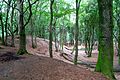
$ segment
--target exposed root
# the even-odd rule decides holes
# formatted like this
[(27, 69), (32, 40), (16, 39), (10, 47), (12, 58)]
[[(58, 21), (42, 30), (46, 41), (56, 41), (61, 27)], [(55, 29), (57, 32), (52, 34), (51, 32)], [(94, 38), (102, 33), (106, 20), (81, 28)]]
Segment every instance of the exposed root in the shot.
[(18, 55), (29, 54), (26, 49), (19, 49), (17, 53)]

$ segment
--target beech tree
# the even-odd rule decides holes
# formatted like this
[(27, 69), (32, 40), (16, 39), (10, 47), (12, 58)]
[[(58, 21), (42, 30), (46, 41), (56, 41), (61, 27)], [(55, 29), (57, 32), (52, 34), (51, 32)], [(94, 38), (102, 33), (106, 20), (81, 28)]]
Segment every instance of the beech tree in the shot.
[[(26, 11), (23, 11), (23, 6), (24, 8), (23, 4), (24, 0), (20, 0), (18, 1), (19, 7), (19, 21), (20, 35), (20, 42), (19, 47), (18, 54), (22, 55), (23, 54), (28, 53), (26, 49), (26, 40), (25, 27), (29, 22), (31, 18), (32, 14), (32, 10), (31, 9), (33, 4), (34, 4), (39, 0), (34, 1), (36, 2), (30, 3), (30, 0), (28, 0), (29, 6), (28, 7), (30, 14), (29, 12), (29, 16), (25, 24), (24, 21), (24, 14)], [(27, 8), (25, 9), (27, 10)]]
[(97, 63), (96, 67), (96, 71), (100, 72), (109, 77), (113, 80), (115, 80), (115, 77), (113, 71), (113, 52), (114, 54), (113, 47), (113, 20), (112, 18), (113, 12), (112, 10), (113, 0), (98, 0), (99, 16), (99, 54)]

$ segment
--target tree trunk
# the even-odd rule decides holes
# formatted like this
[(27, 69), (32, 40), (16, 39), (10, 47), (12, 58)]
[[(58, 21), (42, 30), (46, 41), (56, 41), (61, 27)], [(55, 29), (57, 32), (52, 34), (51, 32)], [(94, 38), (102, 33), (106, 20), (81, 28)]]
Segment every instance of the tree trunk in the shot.
[(89, 47), (87, 48), (89, 48), (88, 51), (88, 57), (91, 57), (92, 56), (92, 52), (94, 44), (94, 25), (90, 30), (90, 32), (88, 42)]
[(113, 15), (112, 8), (112, 4), (113, 0), (98, 0), (99, 16), (99, 53), (98, 60), (96, 66), (96, 71), (100, 72), (107, 76), (113, 80), (115, 80), (115, 77), (113, 71), (113, 52), (114, 54), (113, 47), (113, 24), (112, 13)]
[(20, 41), (18, 54), (21, 55), (25, 54), (26, 52), (27, 54), (26, 45), (26, 39), (25, 30), (23, 16), (24, 18), (23, 13), (23, 0), (19, 0), (19, 10), (20, 12), (19, 17), (19, 21), (20, 35)]
[(34, 37), (33, 39), (34, 31), (33, 22), (32, 17), (30, 21), (31, 31), (31, 36), (32, 48), (36, 48), (36, 46), (34, 42)]
[(15, 46), (14, 41), (14, 33), (13, 22), (14, 12), (14, 8), (12, 8), (11, 19), (11, 24), (10, 22), (11, 26), (10, 24), (11, 28), (11, 35), (12, 39), (11, 46), (14, 47)]
[(62, 50), (62, 39), (63, 41), (62, 36), (62, 32), (63, 30), (60, 26), (60, 50)]
[(0, 19), (2, 30), (2, 45), (5, 45), (4, 36), (4, 27), (2, 19), (2, 14), (1, 12)]
[(54, 31), (55, 43), (55, 48), (56, 50), (54, 51), (58, 52), (58, 46), (57, 37), (56, 28), (56, 24), (57, 18), (54, 23)]
[(53, 57), (52, 52), (52, 42), (53, 38), (52, 33), (52, 28), (53, 16), (53, 6), (54, 0), (50, 0), (50, 11), (51, 17), (49, 30), (49, 52), (51, 59)]
[(77, 65), (77, 61), (78, 53), (78, 43), (79, 31), (79, 25), (78, 24), (79, 16), (78, 16), (80, 4), (81, 0), (76, 0), (76, 21), (75, 32), (76, 30), (75, 35), (75, 51), (74, 64)]
[(8, 0), (7, 9), (6, 19), (5, 24), (5, 31), (6, 35), (5, 40), (5, 44), (7, 47), (7, 39), (8, 35), (7, 28), (8, 30), (7, 26), (8, 24), (8, 20), (9, 14), (8, 16), (10, 9), (11, 0)]

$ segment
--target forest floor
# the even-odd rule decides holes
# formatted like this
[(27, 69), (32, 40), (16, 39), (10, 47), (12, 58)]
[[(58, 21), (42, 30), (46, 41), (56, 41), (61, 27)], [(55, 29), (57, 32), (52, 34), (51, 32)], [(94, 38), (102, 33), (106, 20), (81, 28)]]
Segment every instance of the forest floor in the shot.
[[(93, 51), (92, 57), (88, 58), (85, 53), (84, 50), (79, 50), (79, 54), (78, 61), (80, 65), (77, 66), (73, 65), (72, 61), (74, 57), (74, 52), (73, 54), (69, 54), (73, 51), (71, 51), (72, 47), (70, 47), (64, 46), (63, 51), (64, 51), (62, 55), (61, 52), (56, 52), (55, 51), (55, 47), (53, 42), (53, 55), (54, 59), (49, 58), (48, 41), (41, 38), (37, 38), (37, 48), (33, 49), (31, 43), (31, 38), (29, 37), (27, 37), (27, 50), (28, 52), (34, 54), (32, 55), (24, 55), (20, 56), (16, 55), (16, 53), (18, 49), (19, 41), (19, 37), (16, 37), (15, 40), (15, 46), (17, 47), (10, 47), (0, 46), (0, 80), (108, 80), (104, 76), (99, 73), (93, 71), (95, 67), (97, 60), (98, 51), (96, 49), (94, 50)], [(120, 73), (118, 72), (119, 73), (115, 73), (118, 80), (120, 80)], [(118, 59), (115, 55), (114, 65), (117, 65), (117, 59)], [(79, 46), (79, 48), (84, 48), (81, 46)]]

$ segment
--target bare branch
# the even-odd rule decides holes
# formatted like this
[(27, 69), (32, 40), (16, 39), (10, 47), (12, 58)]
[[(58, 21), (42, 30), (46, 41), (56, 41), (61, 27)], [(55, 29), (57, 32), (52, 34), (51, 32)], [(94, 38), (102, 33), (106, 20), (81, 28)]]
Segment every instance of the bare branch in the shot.
[(113, 14), (113, 18), (117, 21), (117, 19)]
[(32, 14), (32, 5), (36, 3), (38, 0), (37, 0), (31, 4), (30, 1), (31, 0), (28, 0), (29, 6), (29, 11), (30, 13), (26, 23), (25, 23), (24, 27), (28, 24), (31, 18)]
[[(30, 3), (31, 7), (33, 5), (38, 1), (40, 0), (37, 0), (31, 4)], [(23, 13), (23, 14), (28, 10), (29, 6), (28, 6)], [(29, 0), (27, 1), (30, 2)]]
[[(3, 2), (5, 2), (8, 6), (13, 8), (19, 11), (20, 13), (20, 11), (17, 7), (16, 9), (17, 4), (16, 3), (14, 7), (13, 5), (11, 6), (7, 1), (3, 0)], [(14, 1), (14, 3), (15, 3), (15, 2)]]
[(78, 5), (79, 3), (78, 10), (80, 8), (80, 4), (81, 0), (79, 0)]

